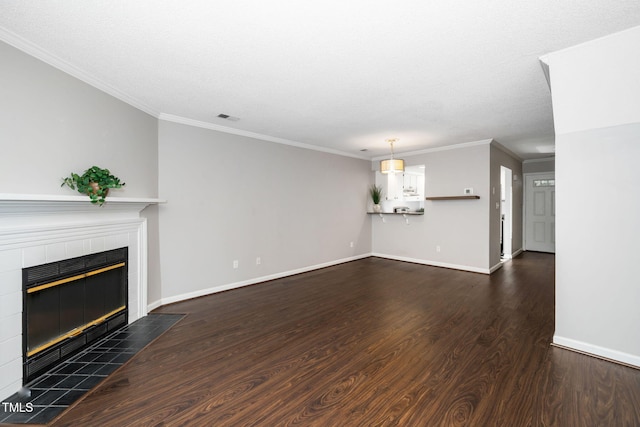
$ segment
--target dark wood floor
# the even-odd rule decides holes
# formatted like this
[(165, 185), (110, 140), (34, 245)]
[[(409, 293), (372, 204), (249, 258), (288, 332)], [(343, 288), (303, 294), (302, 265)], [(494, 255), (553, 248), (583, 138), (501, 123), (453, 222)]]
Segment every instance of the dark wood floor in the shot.
[(179, 426), (186, 425), (205, 426), (465, 426), (640, 426), (640, 371), (550, 346), (554, 327), (554, 256), (527, 252), (490, 276), (375, 258), (371, 258), (171, 305), (157, 310), (166, 313), (189, 313), (182, 321), (131, 360), (56, 421), (54, 426)]

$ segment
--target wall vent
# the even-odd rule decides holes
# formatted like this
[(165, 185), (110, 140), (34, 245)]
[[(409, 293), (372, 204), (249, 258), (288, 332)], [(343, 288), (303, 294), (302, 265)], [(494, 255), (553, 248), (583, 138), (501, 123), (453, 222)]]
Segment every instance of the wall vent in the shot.
[(219, 118), (220, 118), (231, 121), (237, 121), (241, 120), (237, 117), (232, 116), (222, 113), (221, 113), (216, 116)]

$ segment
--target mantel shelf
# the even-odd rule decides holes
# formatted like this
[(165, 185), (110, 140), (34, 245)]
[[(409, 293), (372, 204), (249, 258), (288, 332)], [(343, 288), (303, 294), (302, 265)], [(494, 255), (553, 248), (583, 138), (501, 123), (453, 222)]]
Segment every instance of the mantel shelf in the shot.
[[(61, 203), (90, 202), (88, 196), (66, 195), (49, 195), (27, 194), (18, 194), (0, 193), (0, 202), (48, 202)], [(135, 203), (158, 204), (167, 202), (164, 200), (153, 198), (135, 198), (115, 197), (111, 196), (106, 199), (108, 204), (110, 202), (120, 204)]]
[(424, 199), (433, 201), (444, 200), (463, 200), (480, 199), (480, 196), (474, 195), (464, 195), (460, 196), (445, 196), (427, 197)]
[[(103, 206), (92, 204), (88, 196), (76, 195), (48, 195), (26, 194), (14, 194), (0, 193), (0, 217), (10, 216), (14, 219), (18, 216), (28, 216), (45, 214), (87, 214), (97, 216), (101, 216), (111, 212), (130, 214), (137, 216), (146, 206), (161, 204), (167, 201), (154, 198), (138, 198), (108, 197)], [(9, 224), (3, 220), (3, 225)]]

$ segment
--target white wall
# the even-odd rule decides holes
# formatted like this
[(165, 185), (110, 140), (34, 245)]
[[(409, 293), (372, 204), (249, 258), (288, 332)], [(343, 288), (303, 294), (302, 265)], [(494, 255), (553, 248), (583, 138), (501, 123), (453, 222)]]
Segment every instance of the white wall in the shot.
[(640, 341), (638, 337), (640, 289), (637, 269), (640, 262), (637, 246), (640, 235), (640, 205), (637, 186), (640, 181), (640, 170), (636, 167), (640, 152), (640, 71), (640, 27), (549, 55), (553, 106), (556, 129), (556, 228), (556, 325), (554, 343), (640, 367)]
[(640, 110), (638, 106), (638, 93), (640, 93), (640, 79), (634, 73), (640, 66), (640, 57), (637, 53), (640, 45), (640, 26), (635, 28), (554, 53), (549, 55), (550, 70), (553, 66), (551, 80), (552, 98), (556, 136), (584, 130), (602, 128), (632, 123), (640, 122)]
[[(162, 270), (162, 300), (156, 303), (165, 303), (260, 281), (288, 273), (368, 255), (371, 247), (370, 219), (366, 214), (368, 186), (370, 182), (370, 162), (356, 159), (273, 143), (165, 121), (159, 122), (160, 197), (169, 201), (160, 208), (160, 231)], [(239, 268), (233, 269), (233, 260), (239, 260)], [(261, 257), (261, 265), (256, 265), (256, 257)]]
[(523, 174), (527, 174), (549, 172), (555, 172), (555, 156), (550, 158), (525, 160), (522, 165), (522, 169)]
[[(94, 165), (108, 168), (127, 183), (125, 188), (111, 191), (109, 197), (158, 197), (157, 139), (157, 119), (103, 92), (0, 41), (0, 131), (0, 193), (12, 193), (62, 195), (78, 195), (72, 189), (60, 187), (61, 179), (73, 172), (80, 173)], [(149, 288), (150, 300), (159, 292), (159, 273), (156, 247), (149, 245)], [(144, 213), (149, 219), (148, 226), (149, 240), (156, 243), (158, 233), (155, 208), (148, 208)]]
[[(480, 200), (425, 201), (425, 216), (411, 216), (408, 226), (402, 216), (385, 216), (385, 222), (378, 216), (372, 216), (373, 244), (373, 253), (380, 256), (487, 273), (490, 269), (489, 243), (490, 145), (488, 141), (486, 143), (463, 146), (459, 148), (433, 151), (411, 156), (396, 156), (404, 158), (406, 166), (425, 164), (425, 196), (463, 195), (465, 188), (472, 187), (475, 194), (480, 196)], [(373, 162), (373, 166), (377, 167), (378, 162)]]
[(73, 172), (81, 172), (94, 165), (108, 168), (128, 184), (121, 190), (113, 190), (109, 197), (157, 197), (157, 119), (107, 94), (0, 41), (0, 79), (2, 86), (0, 113), (1, 143), (3, 154), (0, 158), (0, 192), (11, 193), (67, 195), (78, 195), (72, 189), (60, 188), (61, 179)]

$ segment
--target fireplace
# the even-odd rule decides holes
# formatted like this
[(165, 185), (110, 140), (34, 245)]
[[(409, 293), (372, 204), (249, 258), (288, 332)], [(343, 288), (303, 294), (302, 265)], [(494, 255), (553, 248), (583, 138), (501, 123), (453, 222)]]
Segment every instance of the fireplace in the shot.
[(107, 333), (127, 324), (128, 307), (127, 270), (128, 247), (117, 249), (40, 265), (23, 269), (23, 383), (28, 382), (49, 368), (63, 361), (73, 354), (89, 345)]
[[(23, 335), (24, 312), (27, 308), (23, 279), (24, 269), (66, 261), (127, 247), (126, 268), (120, 267), (112, 272), (99, 274), (122, 274), (126, 279), (126, 312), (118, 312), (104, 319), (110, 321), (117, 317), (116, 323), (124, 318), (127, 324), (147, 315), (147, 220), (141, 213), (145, 207), (163, 202), (157, 199), (111, 197), (103, 207), (97, 207), (87, 202), (86, 196), (68, 196), (0, 194), (0, 326), (0, 399), (14, 394), (27, 382), (24, 369), (27, 344)], [(38, 358), (45, 355), (47, 349), (31, 356)], [(97, 329), (92, 325), (82, 331), (88, 333)], [(29, 340), (29, 348), (38, 346)], [(42, 336), (52, 336), (53, 332), (46, 332)], [(72, 276), (85, 273), (68, 273)], [(71, 299), (64, 297), (65, 304)]]

